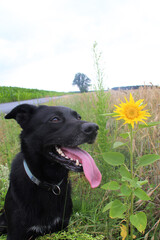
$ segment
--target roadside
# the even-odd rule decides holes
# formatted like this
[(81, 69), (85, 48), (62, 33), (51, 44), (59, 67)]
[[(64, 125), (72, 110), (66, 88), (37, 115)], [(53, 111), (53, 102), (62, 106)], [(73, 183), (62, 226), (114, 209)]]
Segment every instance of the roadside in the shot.
[(2, 113), (6, 113), (10, 112), (13, 108), (21, 104), (32, 104), (37, 105), (47, 102), (63, 97), (61, 96), (57, 96), (55, 97), (50, 97), (35, 99), (20, 101), (14, 102), (4, 103), (0, 104), (0, 114)]

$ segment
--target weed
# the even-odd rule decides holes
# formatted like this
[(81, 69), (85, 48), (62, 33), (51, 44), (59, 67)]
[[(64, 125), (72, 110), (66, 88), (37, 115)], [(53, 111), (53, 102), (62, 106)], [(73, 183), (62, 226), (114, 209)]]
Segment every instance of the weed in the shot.
[(37, 238), (40, 240), (46, 239), (50, 240), (54, 238), (56, 240), (61, 240), (59, 239), (66, 240), (64, 239), (69, 240), (85, 240), (83, 239), (88, 240), (103, 240), (104, 238), (104, 236), (100, 235), (99, 236), (93, 235), (93, 236), (89, 234), (85, 233), (82, 233), (73, 228), (74, 229), (69, 229), (67, 232), (63, 231), (64, 232), (60, 232), (57, 234), (53, 234), (50, 236), (46, 236), (45, 238), (43, 237)]
[(0, 208), (1, 210), (4, 206), (4, 202), (5, 198), (9, 185), (9, 169), (7, 164), (3, 164), (5, 165), (0, 165)]
[(109, 92), (105, 93), (104, 88), (104, 72), (101, 66), (101, 59), (102, 55), (97, 48), (97, 43), (95, 42), (93, 46), (93, 50), (94, 62), (96, 74), (97, 82), (95, 86), (95, 97), (96, 97), (94, 106), (93, 111), (95, 114), (96, 118), (96, 122), (99, 126), (98, 143), (99, 143), (100, 151), (102, 152), (110, 149), (109, 145), (110, 147), (109, 141), (106, 137), (107, 132), (106, 125), (106, 118), (105, 120), (102, 114), (108, 112), (108, 104), (110, 100), (110, 94)]
[(19, 152), (20, 145), (19, 144), (19, 140), (20, 128), (14, 120), (7, 121), (4, 119), (4, 115), (2, 114), (0, 118), (0, 164), (5, 163), (7, 163), (10, 169), (11, 161), (17, 153), (18, 152)]

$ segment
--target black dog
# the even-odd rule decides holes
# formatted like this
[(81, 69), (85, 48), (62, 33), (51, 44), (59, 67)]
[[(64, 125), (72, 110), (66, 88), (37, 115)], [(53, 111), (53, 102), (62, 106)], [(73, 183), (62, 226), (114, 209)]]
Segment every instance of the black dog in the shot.
[(14, 119), (20, 124), (22, 131), (20, 136), (21, 142), (21, 152), (15, 158), (12, 164), (10, 179), (10, 184), (5, 202), (5, 210), (0, 219), (0, 229), (1, 233), (8, 232), (7, 240), (30, 240), (48, 233), (56, 232), (67, 227), (72, 211), (71, 189), (68, 177), (69, 169), (78, 172), (83, 171), (92, 188), (97, 187), (100, 183), (101, 179), (101, 175), (93, 160), (89, 154), (76, 146), (85, 143), (93, 143), (97, 135), (98, 127), (96, 124), (82, 121), (80, 116), (74, 111), (66, 107), (32, 106), (34, 105), (23, 104), (13, 109), (10, 113), (6, 115), (5, 119)]

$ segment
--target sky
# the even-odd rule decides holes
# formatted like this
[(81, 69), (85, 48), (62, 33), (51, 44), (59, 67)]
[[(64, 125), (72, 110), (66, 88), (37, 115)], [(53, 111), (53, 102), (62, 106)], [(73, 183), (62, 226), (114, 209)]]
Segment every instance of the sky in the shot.
[(97, 80), (94, 61), (93, 46), (96, 40), (97, 44), (97, 52), (101, 52), (100, 67), (104, 74), (103, 81), (105, 89), (114, 87), (147, 84), (160, 85), (160, 0), (53, 0), (0, 0), (0, 86), (13, 86), (29, 88), (33, 88), (56, 91), (74, 91), (78, 90), (77, 86), (72, 86), (75, 74), (79, 72), (87, 75), (91, 80), (92, 85), (90, 89), (94, 89)]

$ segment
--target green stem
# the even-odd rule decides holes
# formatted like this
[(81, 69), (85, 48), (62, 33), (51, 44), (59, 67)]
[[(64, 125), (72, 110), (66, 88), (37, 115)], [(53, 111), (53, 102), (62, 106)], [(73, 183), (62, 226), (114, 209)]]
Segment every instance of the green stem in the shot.
[[(129, 207), (127, 211), (126, 224), (127, 232), (127, 236), (126, 240), (130, 239), (129, 238), (129, 215), (130, 217), (129, 209), (130, 211)], [(127, 201), (127, 205), (129, 206), (129, 201)], [(128, 198), (128, 200), (129, 200), (129, 199)]]
[[(130, 166), (131, 174), (132, 180), (134, 176), (133, 169), (133, 130), (131, 126), (130, 135), (131, 139), (130, 144)], [(133, 191), (131, 194), (131, 206), (130, 215), (133, 215)], [(130, 222), (130, 228), (131, 240), (133, 240), (133, 226)]]

